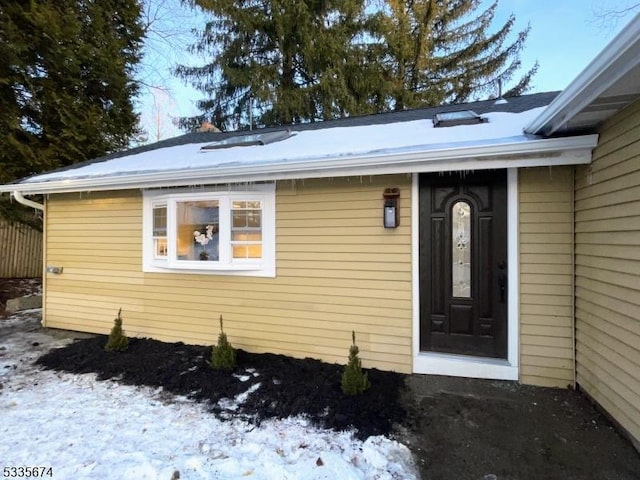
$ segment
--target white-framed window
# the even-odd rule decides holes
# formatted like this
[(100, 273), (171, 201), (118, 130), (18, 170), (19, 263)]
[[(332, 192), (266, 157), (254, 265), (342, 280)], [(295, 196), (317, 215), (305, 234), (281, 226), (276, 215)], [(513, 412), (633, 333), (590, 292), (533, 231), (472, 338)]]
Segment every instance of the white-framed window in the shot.
[(240, 185), (223, 189), (185, 190), (148, 190), (143, 192), (143, 272), (159, 272), (180, 271), (184, 273), (243, 275), (275, 277), (275, 184)]

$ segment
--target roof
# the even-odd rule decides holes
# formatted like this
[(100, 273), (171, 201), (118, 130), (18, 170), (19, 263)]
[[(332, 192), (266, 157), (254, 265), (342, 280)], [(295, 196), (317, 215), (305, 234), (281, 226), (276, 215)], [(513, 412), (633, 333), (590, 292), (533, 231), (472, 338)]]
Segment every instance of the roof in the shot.
[[(435, 113), (462, 110), (471, 110), (481, 115), (487, 113), (496, 111), (518, 113), (547, 105), (561, 92), (556, 91), (550, 92), (538, 93), (511, 98), (505, 104), (496, 104), (496, 100), (475, 101), (470, 103), (413, 109), (394, 112), (348, 117), (332, 120), (263, 128), (254, 131), (268, 132), (285, 128), (295, 132), (341, 127), (348, 127), (374, 125), (379, 125), (417, 120), (432, 119)], [(153, 143), (114, 153), (95, 159), (73, 165), (65, 169), (75, 169), (85, 165), (159, 149), (185, 144), (211, 142), (221, 139), (229, 138), (247, 132), (243, 131), (217, 132), (210, 131), (206, 132), (194, 132), (166, 139)]]
[[(200, 149), (212, 142), (245, 132), (209, 133), (191, 133), (104, 157), (68, 168), (24, 179), (12, 185), (0, 186), (0, 191), (18, 191), (24, 193), (50, 193), (160, 187), (323, 177), (430, 171), (468, 170), (524, 166), (587, 163), (596, 140), (594, 136), (553, 139), (523, 133), (523, 127), (537, 118), (557, 93), (551, 92), (510, 98), (506, 104), (492, 100), (348, 118), (331, 121), (292, 125), (293, 136), (276, 143), (204, 151)], [(431, 119), (435, 112), (469, 109), (488, 118), (488, 123), (440, 128), (434, 128)], [(278, 129), (272, 128), (258, 131), (269, 132)]]
[(526, 127), (525, 131), (529, 133), (548, 136), (555, 135), (572, 135), (598, 132), (602, 123), (626, 106), (640, 99), (640, 13), (619, 32), (603, 50), (548, 107), (542, 114)]

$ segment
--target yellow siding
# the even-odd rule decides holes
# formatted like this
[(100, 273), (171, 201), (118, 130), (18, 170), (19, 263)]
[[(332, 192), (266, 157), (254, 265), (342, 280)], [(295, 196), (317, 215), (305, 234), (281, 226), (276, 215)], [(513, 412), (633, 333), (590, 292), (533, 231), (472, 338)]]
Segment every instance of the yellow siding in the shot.
[[(225, 317), (225, 330), (234, 346), (255, 352), (273, 352), (345, 363), (351, 339), (351, 330), (355, 330), (364, 366), (406, 372), (411, 371), (411, 181), (407, 175), (324, 180), (284, 181), (277, 185), (276, 216), (276, 278), (258, 278), (215, 275), (142, 273), (142, 196), (136, 191), (84, 194), (52, 195), (47, 203), (47, 262), (65, 268), (62, 275), (47, 275), (46, 326), (108, 334), (118, 309), (122, 307), (125, 329), (129, 335), (200, 344), (213, 344), (217, 340), (219, 314)], [(382, 228), (382, 191), (388, 187), (401, 187), (401, 226), (393, 231)]]
[(640, 103), (637, 102), (611, 119), (604, 127), (591, 165), (578, 168), (576, 176), (576, 315), (577, 383), (607, 411), (640, 443)]
[(520, 283), (520, 379), (523, 383), (546, 386), (565, 387), (572, 384), (574, 363), (573, 319), (573, 210), (572, 201), (573, 175), (571, 167), (520, 169), (519, 174), (519, 193)]

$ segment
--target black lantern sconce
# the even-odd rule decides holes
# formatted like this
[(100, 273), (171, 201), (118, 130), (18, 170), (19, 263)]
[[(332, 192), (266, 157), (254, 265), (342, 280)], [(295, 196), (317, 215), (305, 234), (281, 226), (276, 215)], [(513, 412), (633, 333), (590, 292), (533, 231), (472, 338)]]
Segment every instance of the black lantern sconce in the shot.
[(397, 228), (400, 222), (399, 211), (399, 206), (400, 188), (386, 188), (383, 193), (384, 202), (383, 207), (383, 222), (384, 228)]

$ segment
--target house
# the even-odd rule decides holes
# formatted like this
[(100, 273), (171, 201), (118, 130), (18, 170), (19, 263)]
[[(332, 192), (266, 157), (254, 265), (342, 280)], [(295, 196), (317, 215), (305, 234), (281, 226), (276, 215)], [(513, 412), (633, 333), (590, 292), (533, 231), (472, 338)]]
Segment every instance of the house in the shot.
[[(197, 132), (1, 186), (21, 201), (44, 210), (44, 325), (106, 334), (121, 307), (128, 335), (213, 345), (221, 313), (233, 345), (255, 352), (267, 351), (344, 363), (354, 329), (365, 366), (397, 371), (514, 380), (529, 384), (558, 387), (578, 386), (607, 410), (637, 443), (640, 439), (640, 18), (636, 17), (563, 92), (415, 110), (241, 133)], [(43, 206), (24, 197), (32, 194), (45, 194)]]

